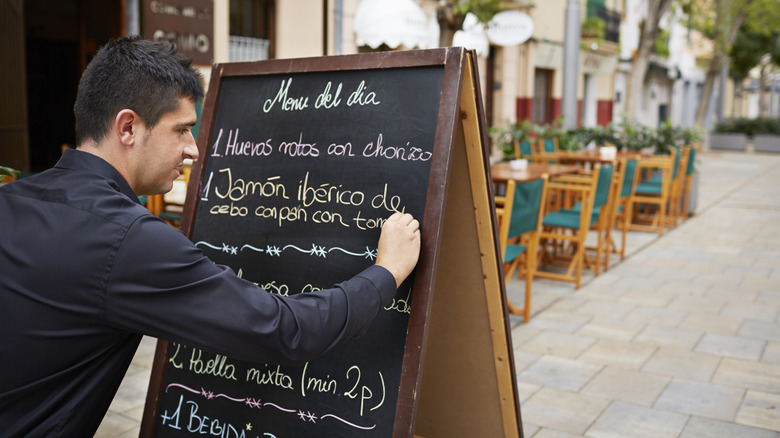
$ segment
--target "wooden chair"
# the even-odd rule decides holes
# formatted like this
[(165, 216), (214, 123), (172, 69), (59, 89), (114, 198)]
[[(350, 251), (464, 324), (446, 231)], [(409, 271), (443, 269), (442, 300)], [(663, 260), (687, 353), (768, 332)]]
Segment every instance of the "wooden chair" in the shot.
[[(543, 248), (542, 257), (543, 268), (550, 264), (563, 265), (567, 270), (563, 273), (555, 272), (538, 269), (533, 274), (537, 277), (548, 278), (574, 282), (576, 288), (580, 288), (582, 271), (585, 261), (585, 240), (591, 225), (593, 208), (600, 171), (600, 166), (596, 165), (593, 172), (588, 174), (560, 176), (549, 182), (548, 187), (548, 196), (555, 196), (564, 203), (562, 209), (556, 211), (547, 204), (542, 222), (542, 230), (540, 234), (541, 244)], [(579, 214), (573, 214), (564, 209), (572, 207), (576, 201), (580, 203)]]
[(689, 156), (690, 146), (685, 146), (678, 149), (678, 157), (676, 166), (673, 171), (672, 186), (670, 190), (669, 211), (667, 222), (670, 228), (676, 227), (683, 219), (682, 206), (683, 208), (683, 197), (687, 167)]
[(540, 150), (546, 153), (551, 153), (553, 154), (559, 152), (559, 144), (557, 138), (550, 139), (540, 140), (541, 144)]
[(538, 140), (536, 157), (534, 157), (535, 161), (541, 162), (545, 162), (551, 164), (557, 163), (557, 154), (559, 150), (557, 137), (552, 139), (540, 139)]
[(501, 204), (497, 205), (496, 212), (499, 222), (499, 236), (506, 280), (507, 284), (514, 270), (519, 268), (521, 261), (525, 261), (524, 271), (525, 275), (525, 291), (524, 308), (518, 309), (508, 299), (508, 307), (510, 312), (517, 315), (522, 315), (524, 322), (528, 322), (530, 318), (532, 284), (536, 263), (536, 255), (538, 251), (542, 214), (546, 200), (548, 175), (544, 175), (540, 179), (528, 182), (519, 183), (509, 180), (506, 186), (506, 195), (496, 200)]
[[(613, 190), (613, 173), (614, 166), (613, 165), (601, 166), (598, 170), (598, 179), (593, 204), (590, 223), (590, 230), (596, 231), (597, 239), (597, 243), (595, 247), (586, 248), (595, 252), (595, 260), (591, 260), (585, 252), (585, 264), (594, 271), (595, 276), (600, 275), (600, 268), (602, 264), (602, 260), (608, 258), (608, 241), (606, 240), (608, 228), (610, 224)], [(582, 204), (578, 203), (571, 208), (560, 210), (563, 212), (576, 215), (579, 215)]]
[(683, 220), (687, 220), (689, 218), (690, 210), (690, 197), (691, 187), (695, 170), (696, 149), (695, 145), (690, 147), (687, 165), (686, 167), (685, 178), (683, 193), (683, 207), (682, 216)]
[[(607, 230), (606, 240), (611, 253), (619, 254), (621, 262), (625, 258), (625, 254), (627, 231), (627, 226), (622, 219), (625, 218), (629, 199), (634, 193), (634, 189), (636, 184), (637, 166), (637, 159), (619, 161), (614, 179), (615, 187), (611, 209), (611, 222)], [(612, 238), (612, 232), (616, 227), (618, 224), (621, 232), (621, 244), (619, 249)], [(605, 257), (604, 271), (608, 270), (609, 264), (609, 256)]]
[(655, 180), (641, 180), (636, 184), (634, 193), (629, 199), (627, 207), (625, 225), (631, 230), (658, 232), (662, 236), (667, 223), (667, 210), (671, 192), (674, 167), (677, 162), (677, 149), (673, 147), (669, 156), (658, 155), (640, 159), (637, 164), (638, 172), (651, 173), (656, 170), (661, 175)]
[(532, 146), (530, 141), (525, 141), (521, 142), (515, 141), (514, 144), (514, 155), (515, 159), (526, 158), (530, 159), (533, 154)]

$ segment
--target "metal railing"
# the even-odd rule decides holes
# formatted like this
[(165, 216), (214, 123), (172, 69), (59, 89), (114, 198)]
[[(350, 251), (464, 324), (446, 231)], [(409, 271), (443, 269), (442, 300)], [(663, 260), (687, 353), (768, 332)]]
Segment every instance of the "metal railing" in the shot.
[(587, 18), (594, 17), (594, 16), (602, 19), (605, 24), (605, 33), (604, 40), (618, 43), (619, 37), (621, 17), (619, 12), (609, 9), (601, 4), (588, 2), (587, 7)]
[(231, 35), (229, 38), (229, 62), (267, 60), (269, 57), (269, 40), (264, 39), (240, 36), (235, 36)]

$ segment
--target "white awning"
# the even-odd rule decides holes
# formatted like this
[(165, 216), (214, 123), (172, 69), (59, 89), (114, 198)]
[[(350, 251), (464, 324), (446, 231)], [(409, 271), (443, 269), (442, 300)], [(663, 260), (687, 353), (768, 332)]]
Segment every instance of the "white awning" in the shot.
[(429, 22), (423, 10), (412, 0), (361, 0), (356, 10), (354, 22), (354, 31), (356, 35), (356, 45), (361, 46), (368, 46), (374, 49), (384, 44), (392, 48), (396, 48), (402, 45), (406, 48), (428, 48), (430, 39), (429, 34)]

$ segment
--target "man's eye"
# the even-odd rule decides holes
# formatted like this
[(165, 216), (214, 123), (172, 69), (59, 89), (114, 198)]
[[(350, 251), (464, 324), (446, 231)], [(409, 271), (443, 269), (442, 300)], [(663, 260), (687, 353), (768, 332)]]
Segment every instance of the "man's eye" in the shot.
[(187, 133), (188, 131), (189, 133), (189, 128), (183, 128), (179, 130), (179, 133), (183, 135)]

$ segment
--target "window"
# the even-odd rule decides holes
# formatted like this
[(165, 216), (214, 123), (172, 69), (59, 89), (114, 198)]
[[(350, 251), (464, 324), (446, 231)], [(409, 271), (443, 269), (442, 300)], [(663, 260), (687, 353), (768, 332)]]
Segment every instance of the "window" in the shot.
[(270, 43), (272, 32), (274, 4), (273, 0), (230, 0), (230, 61), (244, 61), (263, 60), (272, 58)]
[(551, 112), (552, 114), (552, 98), (551, 94), (552, 86), (553, 70), (536, 68), (535, 72), (534, 93), (532, 111), (532, 121), (535, 123), (548, 123), (552, 122)]

